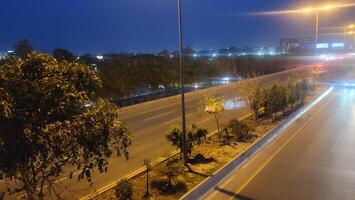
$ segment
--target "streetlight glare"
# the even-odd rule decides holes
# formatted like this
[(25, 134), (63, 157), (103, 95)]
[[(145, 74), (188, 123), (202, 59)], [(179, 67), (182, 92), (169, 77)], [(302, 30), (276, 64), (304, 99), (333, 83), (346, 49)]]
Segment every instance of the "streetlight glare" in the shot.
[(331, 10), (337, 8), (337, 6), (335, 5), (326, 5), (328, 6), (321, 7), (317, 10)]
[(313, 7), (309, 7), (297, 9), (283, 10), (270, 11), (260, 12), (248, 13), (251, 15), (280, 15), (291, 14), (306, 13), (315, 12), (325, 10), (331, 10), (339, 8), (355, 7), (355, 3), (349, 3), (347, 4), (331, 4), (323, 6)]
[(353, 24), (352, 24), (347, 27), (350, 29), (351, 29), (355, 27), (355, 25)]

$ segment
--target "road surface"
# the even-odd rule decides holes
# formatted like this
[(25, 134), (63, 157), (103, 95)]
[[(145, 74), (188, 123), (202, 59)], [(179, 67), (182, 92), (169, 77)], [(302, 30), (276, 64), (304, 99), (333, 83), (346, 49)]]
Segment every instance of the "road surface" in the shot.
[[(217, 185), (215, 189), (208, 193), (203, 195), (200, 199), (270, 199), (274, 200), (295, 199), (313, 199), (318, 200), (350, 199), (355, 199), (355, 173), (354, 169), (355, 163), (355, 88), (335, 88), (331, 94), (299, 120), (285, 131), (275, 140), (251, 159), (237, 169), (223, 181)], [(351, 73), (349, 79), (355, 80), (355, 73)]]
[[(108, 172), (101, 174), (96, 171), (93, 174), (93, 184), (83, 181), (78, 182), (75, 177), (70, 180), (64, 176), (60, 181), (67, 187), (65, 188), (59, 184), (61, 194), (64, 199), (78, 199), (97, 190), (142, 167), (144, 159), (149, 159), (153, 161), (175, 150), (167, 141), (165, 137), (167, 128), (173, 124), (180, 123), (180, 96), (171, 97), (135, 105), (123, 108), (121, 114), (121, 119), (127, 123), (133, 134), (133, 144), (129, 151), (131, 156), (128, 161), (116, 157), (110, 158)], [(194, 123), (201, 127), (206, 128), (210, 131), (216, 130), (216, 126), (212, 116), (201, 115), (201, 102), (205, 95), (209, 95), (224, 96), (224, 100), (231, 101), (237, 98), (237, 94), (235, 88), (235, 83), (222, 86), (202, 90), (186, 94), (186, 101), (187, 121), (190, 125)], [(258, 79), (262, 86), (267, 86), (274, 82), (286, 81), (289, 75), (297, 71), (302, 75), (309, 70), (310, 66), (306, 66), (288, 71), (270, 75)], [(238, 118), (246, 115), (250, 112), (245, 106), (225, 111), (222, 116), (222, 124), (233, 118)], [(0, 189), (5, 190), (5, 185), (0, 183)]]

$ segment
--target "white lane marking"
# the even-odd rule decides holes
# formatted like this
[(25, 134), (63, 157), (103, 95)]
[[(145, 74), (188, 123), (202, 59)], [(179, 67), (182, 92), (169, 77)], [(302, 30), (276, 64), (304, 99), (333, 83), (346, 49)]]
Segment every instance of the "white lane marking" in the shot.
[(212, 120), (214, 118), (212, 117), (208, 118), (207, 118), (196, 123), (196, 124), (200, 124), (205, 122), (209, 120)]
[[(176, 118), (172, 120), (170, 120), (166, 122), (164, 122), (164, 125), (166, 125), (170, 124), (175, 121), (181, 120), (181, 117), (177, 117), (179, 118)], [(188, 115), (187, 113), (186, 118), (191, 116), (194, 114), (192, 113), (189, 114)]]
[(143, 121), (146, 121), (158, 118), (172, 113), (174, 112), (172, 111), (168, 112), (162, 114), (156, 115), (152, 117), (144, 119)]

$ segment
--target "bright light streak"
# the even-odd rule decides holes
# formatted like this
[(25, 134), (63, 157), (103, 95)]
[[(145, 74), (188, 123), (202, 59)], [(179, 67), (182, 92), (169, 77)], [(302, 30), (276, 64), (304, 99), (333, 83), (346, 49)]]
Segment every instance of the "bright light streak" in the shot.
[(307, 13), (314, 12), (318, 11), (335, 9), (339, 8), (343, 8), (354, 7), (355, 5), (355, 3), (350, 3), (346, 4), (335, 4), (318, 7), (310, 7), (298, 9), (283, 10), (269, 11), (262, 12), (258, 12), (248, 13), (251, 15), (279, 15), (292, 14)]
[(99, 60), (103, 60), (103, 56), (101, 55), (99, 55), (95, 57)]
[(245, 103), (242, 100), (238, 99), (230, 99), (224, 102), (224, 108), (227, 110), (235, 110), (240, 108), (245, 107)]
[(230, 79), (230, 77), (223, 77), (222, 80), (225, 81), (229, 81)]

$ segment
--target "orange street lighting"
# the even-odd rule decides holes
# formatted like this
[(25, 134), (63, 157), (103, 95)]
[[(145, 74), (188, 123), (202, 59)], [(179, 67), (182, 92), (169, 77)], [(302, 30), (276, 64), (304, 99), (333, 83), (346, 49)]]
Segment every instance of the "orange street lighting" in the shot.
[(355, 26), (354, 24), (352, 24), (348, 26), (349, 29), (353, 29)]
[(322, 6), (314, 7), (309, 7), (297, 9), (284, 10), (268, 11), (262, 12), (258, 12), (248, 13), (251, 15), (277, 15), (290, 14), (307, 13), (321, 11), (336, 9), (341, 8), (355, 7), (355, 3), (350, 3), (346, 4), (330, 4)]

